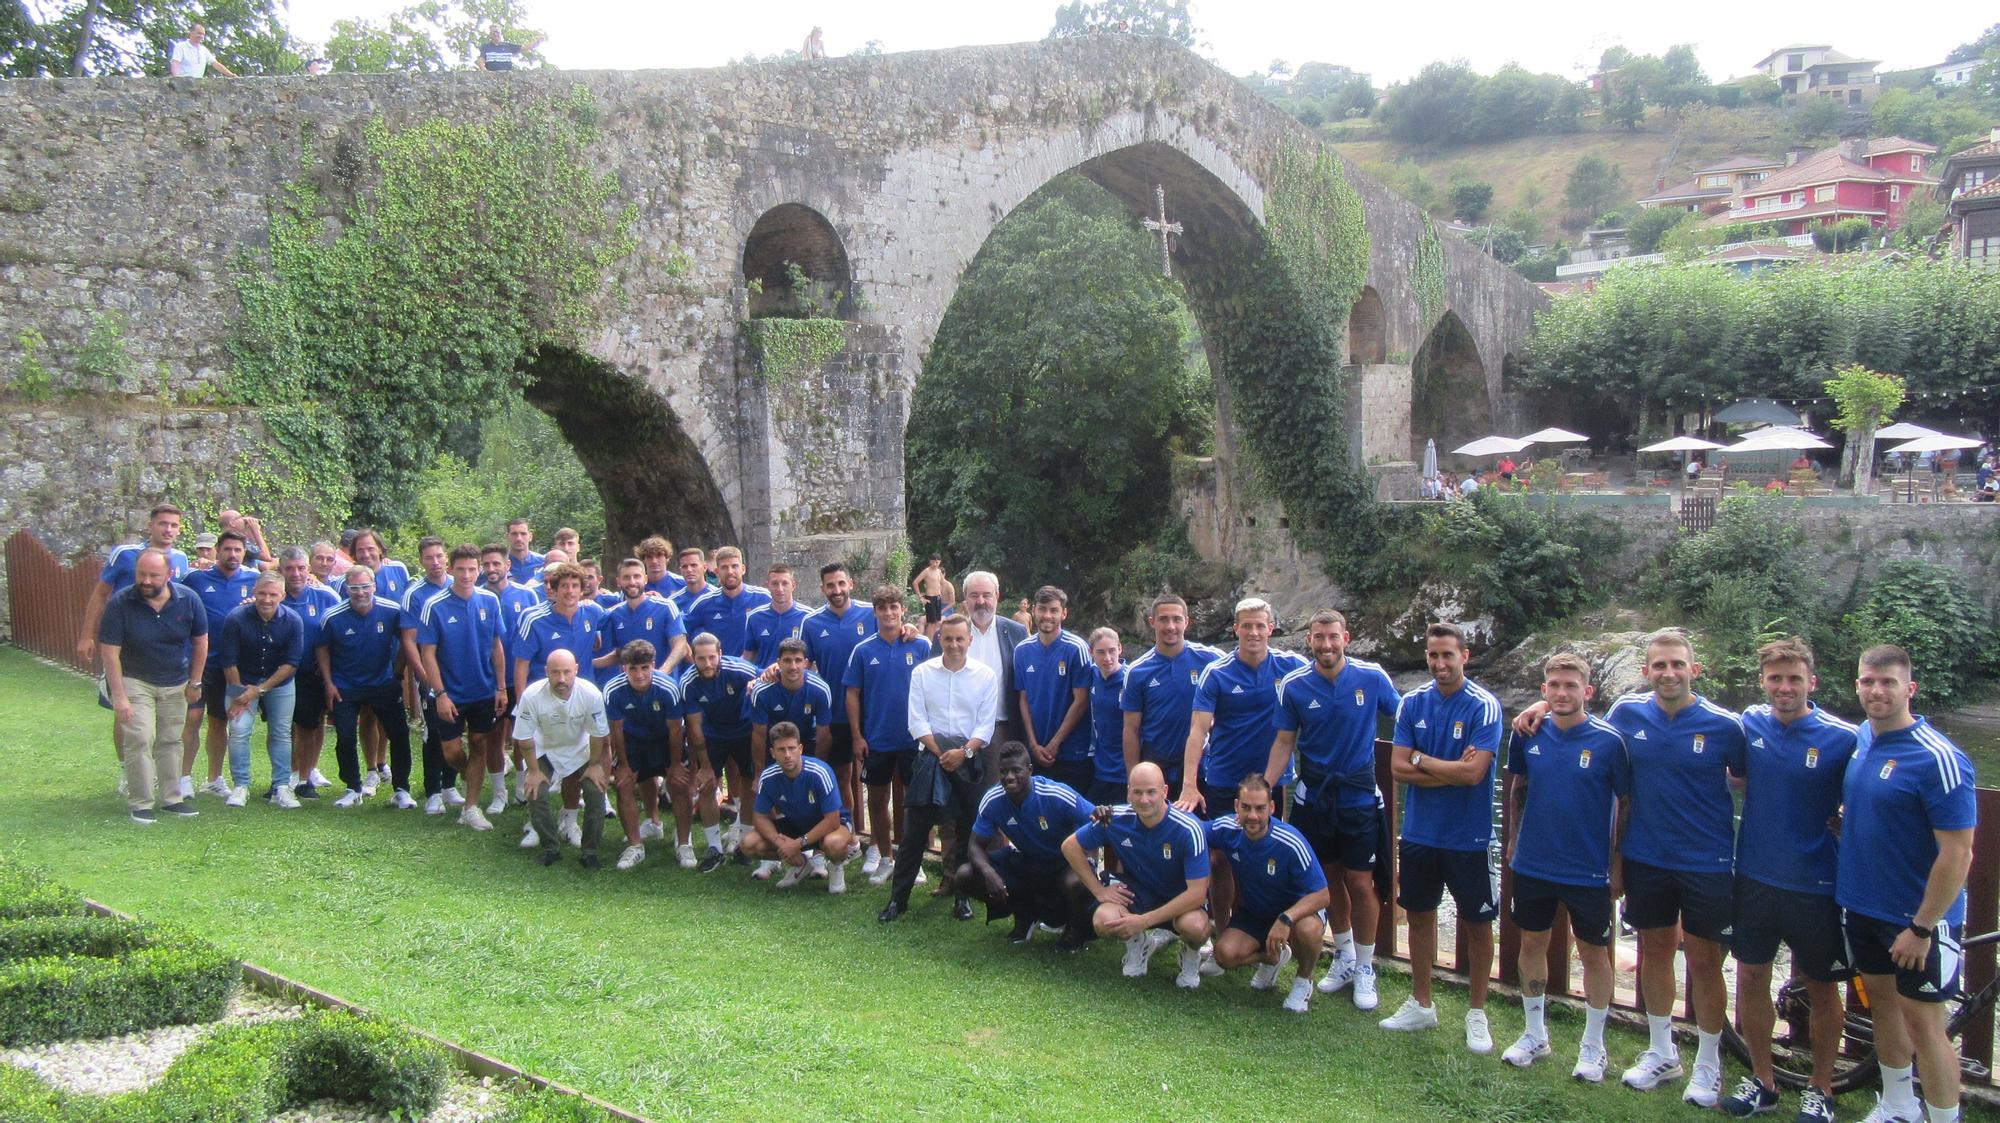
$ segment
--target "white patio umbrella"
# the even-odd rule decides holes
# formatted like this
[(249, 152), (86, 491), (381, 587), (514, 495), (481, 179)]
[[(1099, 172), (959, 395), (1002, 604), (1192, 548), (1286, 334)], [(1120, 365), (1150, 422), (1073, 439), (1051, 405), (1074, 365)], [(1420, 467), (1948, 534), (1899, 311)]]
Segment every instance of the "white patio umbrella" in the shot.
[(1907, 440), (1940, 435), (1939, 431), (1909, 422), (1898, 422), (1877, 430), (1873, 439), (1878, 440), (1888, 439)]
[(1817, 449), (1831, 449), (1832, 445), (1816, 435), (1801, 429), (1783, 426), (1773, 426), (1749, 434), (1733, 445), (1728, 446), (1724, 451), (1735, 452)]
[(1641, 453), (1654, 452), (1697, 451), (1714, 450), (1724, 448), (1722, 444), (1696, 437), (1683, 435), (1672, 438), (1638, 449)]
[(1977, 448), (1984, 443), (1981, 439), (1962, 437), (1934, 433), (1904, 442), (1889, 449), (1889, 453), (1915, 453), (1936, 452)]
[(1452, 454), (1480, 457), (1517, 452), (1526, 447), (1530, 442), (1524, 439), (1494, 435), (1478, 439), (1452, 450)]
[(1422, 478), (1426, 480), (1433, 480), (1439, 477), (1438, 458), (1435, 439), (1427, 439), (1422, 462)]
[(1557, 427), (1548, 427), (1529, 434), (1520, 439), (1527, 443), (1540, 443), (1559, 444), (1576, 443), (1588, 440), (1586, 436)]

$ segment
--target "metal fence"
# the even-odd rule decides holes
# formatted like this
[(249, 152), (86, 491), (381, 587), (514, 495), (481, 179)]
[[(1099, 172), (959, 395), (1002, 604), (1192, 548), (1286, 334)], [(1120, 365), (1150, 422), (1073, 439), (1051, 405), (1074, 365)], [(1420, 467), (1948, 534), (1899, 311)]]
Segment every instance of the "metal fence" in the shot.
[(99, 577), (104, 558), (90, 554), (67, 566), (26, 529), (17, 531), (4, 544), (13, 643), (42, 657), (86, 673), (96, 673), (94, 662), (79, 659), (76, 652), (76, 641), (81, 633), (87, 601)]

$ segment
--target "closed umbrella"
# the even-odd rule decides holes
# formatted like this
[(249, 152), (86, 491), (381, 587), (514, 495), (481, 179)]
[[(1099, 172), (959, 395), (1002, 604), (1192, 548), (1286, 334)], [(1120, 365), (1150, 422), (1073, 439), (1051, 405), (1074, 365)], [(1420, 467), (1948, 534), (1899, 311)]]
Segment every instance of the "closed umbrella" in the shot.
[(1479, 457), (1491, 456), (1520, 451), (1530, 443), (1524, 439), (1493, 435), (1476, 440), (1452, 450), (1453, 454)]
[(1439, 476), (1438, 459), (1435, 438), (1427, 440), (1422, 463), (1422, 478), (1426, 480), (1434, 480)]
[(1771, 399), (1763, 398), (1751, 398), (1736, 402), (1715, 414), (1715, 421), (1726, 424), (1747, 424), (1762, 423), (1784, 426), (1799, 426), (1803, 419), (1795, 412)]

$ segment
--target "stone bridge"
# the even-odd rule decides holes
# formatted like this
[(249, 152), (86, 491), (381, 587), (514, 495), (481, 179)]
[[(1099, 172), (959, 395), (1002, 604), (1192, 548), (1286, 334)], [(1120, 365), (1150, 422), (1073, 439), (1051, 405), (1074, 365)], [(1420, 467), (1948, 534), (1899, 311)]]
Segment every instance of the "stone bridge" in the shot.
[[(556, 418), (599, 484), (617, 547), (655, 529), (700, 544), (739, 540), (759, 560), (878, 552), (904, 527), (903, 438), (913, 387), (962, 274), (995, 226), (1051, 177), (1074, 169), (1145, 214), (1159, 184), (1185, 233), (1173, 246), (1175, 273), (1199, 281), (1205, 267), (1259, 235), (1271, 167), (1282, 143), (1314, 143), (1304, 128), (1209, 64), (1158, 39), (1102, 38), (696, 71), (473, 73), (230, 80), (83, 79), (0, 82), (0, 379), (24, 366), (24, 334), (39, 333), (42, 363), (71, 362), (96, 315), (122, 314), (136, 372), (108, 400), (11, 407), (0, 453), (0, 531), (26, 524), (64, 550), (125, 536), (177, 459), (244, 455), (255, 419), (186, 406), (228, 371), (237, 263), (263, 246), (270, 207), (310, 142), (320, 151), (378, 117), (393, 126), (490, 114), (504, 97), (588, 88), (598, 101), (601, 161), (636, 211), (637, 251), (616, 268), (617, 296), (578, 353), (540, 356), (529, 398)], [(1370, 467), (1409, 461), (1428, 436), (1454, 441), (1521, 421), (1510, 382), (1515, 353), (1544, 297), (1531, 285), (1455, 237), (1443, 234), (1444, 298), (1426, 319), (1413, 280), (1424, 220), (1417, 210), (1350, 166), (1372, 240), (1367, 287), (1349, 318), (1347, 368), (1324, 373), (1347, 386), (1353, 457)], [(844, 293), (845, 349), (800, 379), (760, 378), (741, 322), (785, 280), (787, 261)], [(1229, 477), (1235, 449), (1224, 400), (1217, 470)], [(135, 455), (146, 463), (107, 473), (106, 465)], [(1228, 312), (1196, 299), (1198, 319)]]

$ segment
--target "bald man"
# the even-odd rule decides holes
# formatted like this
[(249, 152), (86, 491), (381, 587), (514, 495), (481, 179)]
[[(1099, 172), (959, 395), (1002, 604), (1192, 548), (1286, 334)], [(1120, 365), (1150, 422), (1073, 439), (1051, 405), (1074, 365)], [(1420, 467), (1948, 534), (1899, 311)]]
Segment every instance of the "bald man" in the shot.
[[(1091, 922), (1097, 935), (1126, 940), (1123, 973), (1128, 977), (1144, 976), (1153, 954), (1178, 937), (1182, 944), (1176, 984), (1189, 990), (1200, 986), (1201, 947), (1211, 934), (1211, 921), (1203, 906), (1208, 894), (1210, 867), (1205, 832), (1199, 820), (1168, 802), (1165, 775), (1158, 765), (1146, 761), (1133, 768), (1128, 779), (1128, 805), (1098, 808), (1090, 821), (1062, 843), (1063, 855), (1084, 885), (1098, 900)], [(1088, 852), (1103, 847), (1117, 852), (1121, 865), (1119, 877), (1105, 884), (1088, 865)]]
[(585, 869), (599, 869), (598, 849), (605, 823), (605, 798), (611, 763), (608, 719), (602, 695), (597, 686), (578, 674), (578, 660), (566, 649), (550, 652), (545, 665), (545, 677), (528, 686), (517, 704), (514, 732), (516, 746), (524, 755), (539, 752), (538, 767), (529, 768), (522, 783), (540, 846), (539, 862), (546, 867), (559, 860), (561, 835), (547, 793), (572, 775), (581, 775), (583, 820), (580, 860)]

